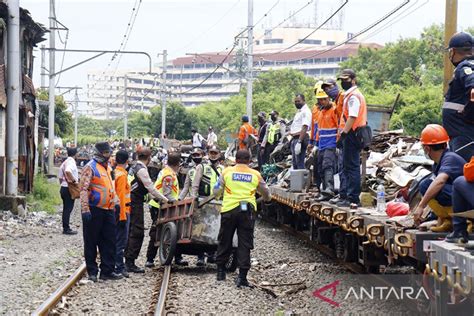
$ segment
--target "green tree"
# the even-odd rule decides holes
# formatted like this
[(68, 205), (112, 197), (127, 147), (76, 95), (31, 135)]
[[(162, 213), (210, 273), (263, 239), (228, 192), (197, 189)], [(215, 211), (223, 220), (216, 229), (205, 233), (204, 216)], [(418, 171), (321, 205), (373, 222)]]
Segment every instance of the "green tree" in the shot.
[[(166, 132), (168, 138), (174, 138), (180, 140), (185, 140), (191, 138), (191, 129), (196, 121), (196, 119), (191, 117), (187, 109), (183, 105), (178, 102), (168, 102), (166, 109)], [(150, 133), (157, 137), (161, 134), (161, 120), (162, 122), (161, 106), (156, 106), (151, 109), (150, 125)]]
[[(127, 128), (129, 137), (136, 138), (145, 137), (149, 137), (153, 132), (151, 125), (151, 114), (142, 112), (131, 112), (128, 116), (128, 123)], [(124, 124), (121, 120), (117, 126), (116, 124), (116, 138), (121, 138), (123, 134)]]
[[(55, 135), (60, 137), (64, 137), (70, 135), (73, 131), (73, 121), (71, 113), (67, 112), (67, 106), (62, 96), (55, 96)], [(40, 109), (39, 126), (46, 128), (45, 135), (48, 135), (48, 125), (49, 109), (48, 105), (40, 105)], [(47, 90), (38, 90), (38, 100), (47, 101), (49, 98)]]

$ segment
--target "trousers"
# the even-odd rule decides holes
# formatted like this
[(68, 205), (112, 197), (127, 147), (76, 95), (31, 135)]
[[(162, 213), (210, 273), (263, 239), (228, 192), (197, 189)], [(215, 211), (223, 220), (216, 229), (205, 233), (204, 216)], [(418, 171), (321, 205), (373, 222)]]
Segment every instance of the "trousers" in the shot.
[[(353, 131), (350, 131), (343, 142), (343, 176), (345, 183), (345, 190), (347, 195), (347, 199), (352, 203), (360, 203), (361, 184), (360, 161), (360, 149), (357, 143), (357, 140)], [(340, 194), (342, 196), (344, 192)]]
[(87, 271), (89, 275), (97, 275), (99, 270), (96, 262), (97, 250), (98, 248), (100, 255), (100, 270), (102, 275), (108, 275), (114, 272), (116, 248), (116, 230), (115, 215), (113, 210), (107, 210), (91, 206), (90, 210), (92, 217), (90, 221), (83, 222), (84, 257), (85, 257)]
[[(439, 193), (435, 196), (435, 200), (442, 206), (453, 206), (451, 196), (453, 193), (453, 185), (451, 184), (445, 184)], [(419, 187), (419, 191), (421, 195), (424, 195), (433, 181), (434, 180), (430, 178), (426, 178), (420, 182)]]
[(127, 245), (125, 252), (125, 256), (126, 260), (131, 262), (135, 261), (138, 257), (143, 243), (144, 237), (144, 210), (143, 201), (138, 200), (138, 201), (132, 199), (131, 204), (130, 226), (129, 237)]
[(66, 231), (70, 230), (70, 217), (74, 207), (74, 200), (73, 200), (69, 191), (68, 187), (65, 187), (61, 186), (60, 191), (60, 195), (63, 202), (62, 223), (63, 227), (63, 231)]
[(298, 137), (294, 137), (291, 141), (290, 146), (291, 146), (292, 160), (293, 169), (295, 170), (300, 169), (305, 169), (304, 159), (305, 160), (306, 151), (308, 144), (308, 139), (307, 137), (302, 141), (301, 146), (301, 150), (300, 154), (296, 155), (295, 152), (295, 147), (298, 142)]
[[(453, 212), (456, 213), (462, 212), (474, 209), (474, 182), (467, 182), (464, 176), (461, 176), (456, 179), (453, 184), (452, 196), (453, 208)], [(465, 218), (453, 216), (453, 227), (455, 232), (467, 230), (467, 222)]]
[(159, 209), (154, 207), (150, 207), (150, 213), (152, 221), (152, 225), (149, 232), (150, 239), (148, 245), (146, 257), (147, 257), (147, 261), (152, 262), (153, 262), (156, 256), (158, 251), (158, 247), (155, 246), (156, 236), (156, 223), (155, 223), (158, 216)]
[[(473, 158), (474, 154), (474, 144), (469, 144), (474, 141), (474, 140), (470, 138), (470, 137), (466, 135), (467, 136), (461, 136), (451, 137), (451, 139), (449, 143), (450, 147), (450, 149), (458, 154), (466, 160), (466, 162), (469, 162), (472, 156)], [(474, 137), (474, 135), (471, 136)]]
[(125, 269), (124, 258), (125, 249), (127, 245), (129, 232), (130, 218), (130, 214), (126, 214), (127, 218), (126, 221), (119, 222), (120, 213), (116, 211), (115, 217), (116, 215), (117, 229), (116, 247), (115, 264), (115, 272), (120, 273)]
[(221, 224), (218, 236), (218, 245), (216, 257), (216, 262), (218, 266), (225, 266), (232, 250), (232, 243), (234, 234), (237, 229), (238, 238), (237, 259), (238, 265), (241, 270), (250, 270), (250, 252), (254, 247), (254, 235), (255, 215), (251, 207), (248, 211), (244, 212), (240, 211), (240, 206), (227, 212), (221, 213)]

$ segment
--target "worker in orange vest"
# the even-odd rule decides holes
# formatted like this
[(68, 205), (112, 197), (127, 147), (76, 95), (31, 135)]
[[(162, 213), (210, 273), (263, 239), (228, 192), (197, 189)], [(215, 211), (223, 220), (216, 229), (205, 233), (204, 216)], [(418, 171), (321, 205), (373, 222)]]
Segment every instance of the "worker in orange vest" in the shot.
[[(316, 148), (314, 153), (313, 166), (313, 184), (319, 189), (321, 185), (322, 181), (321, 182), (321, 177), (318, 171), (317, 158), (317, 152), (316, 137), (318, 130), (318, 119), (320, 111), (320, 105), (318, 101), (314, 105), (312, 109), (312, 119), (311, 134), (309, 144), (307, 150), (309, 152)], [(319, 90), (320, 92), (321, 88), (322, 81), (318, 81), (314, 87), (314, 93), (316, 96)]]
[(257, 131), (253, 126), (249, 124), (249, 118), (247, 115), (243, 115), (242, 118), (242, 124), (239, 130), (238, 141), (239, 139), (239, 149), (245, 149), (250, 150), (252, 144), (256, 142), (257, 136)]

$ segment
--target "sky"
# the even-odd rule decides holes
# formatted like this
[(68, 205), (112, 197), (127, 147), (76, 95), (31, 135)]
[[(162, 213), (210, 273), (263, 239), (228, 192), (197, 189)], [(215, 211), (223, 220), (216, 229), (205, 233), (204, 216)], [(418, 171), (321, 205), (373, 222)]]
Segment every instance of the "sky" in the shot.
[[(247, 0), (143, 0), (125, 50), (146, 51), (152, 56), (154, 63), (159, 61), (158, 53), (167, 48), (169, 59), (182, 56), (188, 53), (220, 51), (232, 44), (234, 36), (247, 25)], [(134, 6), (138, 0), (56, 0), (56, 18), (69, 29), (67, 48), (74, 49), (86, 49), (117, 50), (122, 40)], [(377, 28), (360, 38), (365, 41), (383, 44), (404, 37), (418, 37), (423, 28), (435, 23), (444, 23), (445, 0), (411, 0), (398, 13)], [(275, 26), (307, 3), (312, 2), (293, 17), (300, 23), (313, 21), (316, 10), (321, 23), (344, 1), (337, 0), (254, 0), (254, 22), (262, 20), (256, 27)], [(350, 0), (344, 9), (343, 30), (356, 33), (382, 17), (406, 0)], [(106, 67), (112, 56), (106, 55), (63, 73), (59, 79), (58, 86), (74, 86), (85, 87), (87, 83), (87, 71), (93, 69), (102, 69)], [(20, 0), (20, 7), (29, 10), (34, 20), (49, 27), (49, 0)], [(458, 31), (474, 25), (474, 0), (458, 0)], [(136, 55), (123, 55), (118, 66), (115, 59), (110, 69), (133, 68), (147, 68), (147, 61), (144, 57)], [(84, 53), (66, 53), (62, 62), (63, 54), (58, 52), (56, 56), (56, 69), (64, 68), (92, 56)], [(40, 86), (40, 53), (39, 48), (35, 53), (35, 69), (33, 81), (36, 87)], [(56, 48), (63, 48), (66, 35), (66, 31), (60, 31), (61, 39), (56, 35)], [(81, 100), (85, 100), (85, 88), (79, 95)], [(65, 98), (70, 101), (75, 96), (66, 93)], [(48, 47), (49, 41), (41, 43)], [(317, 2), (317, 11), (313, 2)], [(49, 60), (46, 56), (46, 66)]]

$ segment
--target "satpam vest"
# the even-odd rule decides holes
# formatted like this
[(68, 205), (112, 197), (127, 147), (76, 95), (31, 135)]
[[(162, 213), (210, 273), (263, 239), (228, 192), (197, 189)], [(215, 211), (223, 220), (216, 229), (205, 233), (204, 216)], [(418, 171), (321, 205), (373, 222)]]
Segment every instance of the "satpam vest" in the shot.
[(111, 168), (108, 166), (106, 168), (93, 159), (87, 164), (91, 167), (93, 174), (88, 191), (88, 195), (89, 205), (100, 208), (110, 210), (114, 209), (114, 195), (115, 195), (111, 172)]
[(255, 194), (259, 183), (262, 178), (259, 172), (244, 165), (235, 165), (237, 166), (226, 168), (223, 172), (224, 183), (225, 185), (221, 213), (230, 211), (240, 205), (240, 201), (246, 201), (252, 204), (255, 210), (257, 209)]

